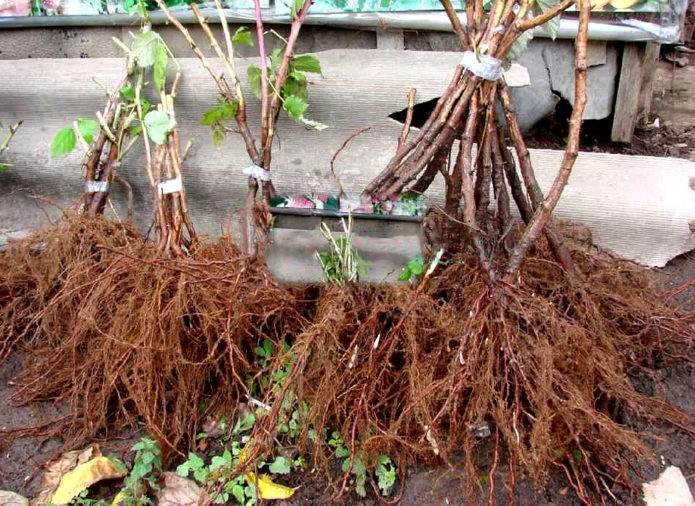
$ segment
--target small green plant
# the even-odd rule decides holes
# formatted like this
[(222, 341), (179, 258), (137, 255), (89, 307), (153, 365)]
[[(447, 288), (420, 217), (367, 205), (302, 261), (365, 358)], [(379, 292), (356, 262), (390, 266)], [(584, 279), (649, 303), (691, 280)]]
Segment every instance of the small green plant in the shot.
[[(363, 461), (362, 452), (358, 452), (354, 458), (352, 464), (352, 468), (349, 472), (354, 475), (355, 481), (355, 492), (361, 497), (366, 497), (366, 486), (367, 470)], [(345, 473), (350, 469), (350, 458), (343, 459), (342, 469)]]
[[(242, 475), (235, 475), (244, 458), (246, 438), (243, 433), (252, 430), (256, 418), (255, 414), (248, 414), (238, 419), (232, 431), (232, 440), (226, 445), (223, 454), (212, 457), (209, 465), (199, 456), (194, 453), (189, 453), (187, 460), (177, 467), (177, 473), (183, 477), (187, 477), (191, 474), (196, 481), (209, 488), (220, 490), (219, 496), (214, 497), (214, 502), (220, 504), (232, 500), (239, 504), (246, 506), (255, 504), (257, 496), (256, 489), (256, 475), (254, 471), (248, 470)], [(262, 461), (257, 466), (259, 470), (265, 470), (274, 474), (289, 474), (293, 468), (299, 468), (304, 463), (301, 458), (293, 460), (279, 454), (271, 461)], [(278, 492), (291, 495), (292, 489), (273, 483), (267, 476), (263, 475), (257, 479), (261, 492), (276, 498)]]
[(260, 346), (255, 348), (255, 353), (260, 359), (260, 364), (259, 364), (261, 368), (266, 368), (273, 354), (273, 343), (269, 340), (265, 339)]
[(256, 418), (253, 413), (249, 413), (242, 418), (239, 418), (235, 424), (232, 430), (232, 436), (239, 436), (243, 433), (253, 428)]
[(366, 264), (353, 244), (352, 239), (352, 228), (353, 224), (352, 217), (350, 214), (347, 224), (343, 218), (341, 221), (343, 227), (344, 233), (343, 237), (334, 238), (330, 230), (326, 224), (322, 222), (321, 232), (327, 240), (329, 248), (328, 251), (316, 252), (317, 257), (320, 261), (326, 282), (340, 285), (352, 282), (358, 282), (361, 277), (365, 277), (367, 273)]
[[(355, 492), (362, 497), (366, 497), (366, 488), (367, 470), (364, 453), (360, 450), (357, 451), (352, 463), (352, 470), (350, 467), (350, 450), (345, 444), (340, 433), (336, 431), (332, 431), (327, 443), (333, 450), (333, 454), (336, 459), (342, 459), (342, 469), (345, 473), (350, 469), (350, 473), (354, 476), (355, 484)], [(374, 468), (374, 473), (377, 478), (377, 485), (382, 495), (387, 497), (391, 494), (396, 477), (396, 468), (391, 459), (386, 455), (380, 454), (377, 459)], [(355, 441), (355, 446), (359, 446), (359, 441)]]
[(288, 421), (286, 424), (284, 420), (279, 423), (278, 430), (281, 434), (285, 433), (290, 435), (292, 438), (296, 438), (299, 434), (306, 419), (308, 418), (309, 410), (308, 404), (304, 401), (292, 410)]
[(246, 506), (256, 503), (256, 492), (254, 482), (248, 483), (244, 476), (240, 475), (230, 479), (231, 474), (240, 463), (239, 457), (242, 451), (241, 441), (233, 441), (231, 446), (226, 448), (222, 454), (212, 457), (210, 464), (206, 465), (204, 460), (193, 452), (189, 453), (187, 460), (177, 467), (176, 473), (183, 477), (188, 477), (191, 473), (196, 481), (204, 485), (209, 485), (214, 483), (223, 484), (220, 494), (213, 499), (216, 504), (224, 504), (233, 498), (237, 503)]
[(396, 470), (395, 466), (388, 455), (381, 454), (377, 459), (374, 472), (377, 478), (377, 485), (382, 495), (387, 496), (391, 495), (396, 478)]
[(398, 210), (398, 214), (413, 216), (421, 216), (426, 208), (423, 195), (419, 194), (404, 194), (394, 205), (394, 210)]
[(76, 506), (106, 506), (109, 502), (101, 500), (88, 498), (89, 490), (85, 489), (76, 496), (73, 499), (69, 504)]
[(413, 278), (417, 279), (417, 278), (423, 274), (424, 270), (424, 261), (420, 256), (411, 260), (403, 269), (398, 277), (398, 282), (405, 282), (409, 281)]
[(124, 487), (121, 492), (122, 501), (119, 503), (124, 506), (131, 506), (152, 504), (152, 499), (145, 493), (149, 490), (157, 491), (159, 487), (156, 482), (155, 473), (161, 471), (161, 455), (160, 450), (157, 444), (154, 440), (147, 438), (143, 438), (133, 446), (132, 450), (136, 452), (133, 466), (128, 476), (124, 480)]
[[(308, 416), (309, 409), (306, 401), (296, 405), (294, 392), (290, 389), (285, 394), (278, 419), (277, 430), (279, 434), (288, 435), (294, 439), (299, 435), (302, 425)], [(287, 358), (272, 374), (268, 372), (260, 375), (259, 380), (260, 385), (264, 390), (269, 388), (273, 392), (279, 393), (292, 369), (296, 357), (291, 352), (291, 347), (286, 343), (284, 350)], [(268, 340), (264, 340), (262, 346), (256, 347), (255, 352), (259, 358), (260, 368), (267, 368), (274, 353), (273, 343)], [(258, 384), (252, 384), (251, 388), (252, 392), (258, 392)]]

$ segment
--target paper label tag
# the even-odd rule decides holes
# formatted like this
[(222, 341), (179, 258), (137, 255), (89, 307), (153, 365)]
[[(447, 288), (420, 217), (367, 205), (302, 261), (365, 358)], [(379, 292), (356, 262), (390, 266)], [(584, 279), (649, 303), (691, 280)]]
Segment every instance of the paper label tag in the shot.
[(182, 191), (182, 181), (180, 177), (178, 177), (173, 179), (162, 181), (158, 184), (158, 190), (160, 194), (164, 195)]
[(489, 55), (481, 55), (479, 59), (475, 52), (470, 51), (466, 51), (461, 60), (461, 65), (477, 76), (489, 81), (495, 81), (500, 79), (503, 75), (502, 61)]
[(109, 183), (106, 181), (86, 181), (84, 187), (85, 193), (107, 192), (109, 188)]
[(271, 175), (270, 171), (268, 171), (256, 165), (252, 165), (247, 167), (242, 170), (243, 174), (253, 177), (261, 181), (271, 181)]

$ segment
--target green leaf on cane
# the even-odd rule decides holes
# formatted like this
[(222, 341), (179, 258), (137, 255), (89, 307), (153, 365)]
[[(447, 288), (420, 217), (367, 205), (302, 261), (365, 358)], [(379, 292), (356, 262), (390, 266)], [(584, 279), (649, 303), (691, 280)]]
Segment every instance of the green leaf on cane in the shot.
[(123, 98), (129, 101), (134, 101), (135, 99), (135, 92), (132, 86), (127, 86), (120, 89), (120, 93)]
[(160, 144), (164, 143), (173, 126), (169, 115), (165, 112), (156, 110), (148, 113), (145, 117), (144, 121), (147, 132), (150, 137), (155, 143)]
[(261, 69), (258, 67), (253, 65), (248, 67), (247, 72), (247, 76), (249, 85), (254, 95), (260, 100), (262, 96), (261, 81)]
[(164, 88), (168, 59), (167, 47), (161, 42), (156, 45), (153, 73), (154, 84), (157, 90), (161, 92)]
[(74, 149), (76, 142), (76, 137), (72, 128), (68, 127), (59, 131), (56, 135), (51, 146), (51, 157), (56, 157), (69, 152)]
[(303, 6), (304, 2), (303, 0), (290, 0), (292, 1), (290, 11), (290, 15), (292, 19), (296, 19), (299, 14), (300, 13)]
[(213, 108), (206, 111), (200, 121), (200, 124), (206, 126), (213, 126), (223, 121), (233, 120), (238, 110), (238, 102), (234, 101), (227, 103), (222, 103), (216, 107)]
[(522, 54), (533, 38), (533, 30), (528, 30), (523, 32), (512, 45), (505, 61), (505, 62), (510, 63), (518, 59)]
[(296, 96), (305, 100), (307, 100), (309, 95), (308, 88), (308, 82), (304, 74), (297, 72), (291, 72), (287, 79), (287, 80), (281, 91), (284, 97), (292, 95)]
[(139, 67), (143, 68), (147, 68), (151, 66), (155, 63), (157, 48), (160, 44), (160, 37), (154, 32), (150, 31), (140, 33), (135, 36), (131, 45), (131, 51), (136, 60)]
[[(535, 0), (533, 7), (533, 14), (537, 16), (543, 14), (558, 4), (560, 0)], [(558, 36), (561, 15), (558, 15), (545, 22), (542, 26), (545, 32), (554, 40)]]
[(235, 44), (241, 44), (251, 46), (253, 46), (253, 42), (252, 40), (251, 33), (247, 27), (241, 27), (237, 29), (232, 38), (232, 42)]
[(95, 134), (99, 128), (97, 121), (90, 119), (85, 119), (81, 118), (76, 121), (78, 130), (83, 139), (88, 143), (86, 144), (91, 144), (93, 140)]
[(221, 147), (224, 140), (224, 135), (225, 135), (224, 131), (220, 128), (214, 128), (212, 131), (212, 139), (214, 147), (219, 150)]
[(294, 70), (319, 74), (322, 74), (320, 63), (317, 57), (313, 55), (309, 54), (297, 56), (292, 59), (292, 66)]
[(299, 122), (302, 118), (304, 113), (308, 107), (308, 103), (300, 97), (294, 96), (286, 96), (283, 103), (283, 108), (292, 119)]

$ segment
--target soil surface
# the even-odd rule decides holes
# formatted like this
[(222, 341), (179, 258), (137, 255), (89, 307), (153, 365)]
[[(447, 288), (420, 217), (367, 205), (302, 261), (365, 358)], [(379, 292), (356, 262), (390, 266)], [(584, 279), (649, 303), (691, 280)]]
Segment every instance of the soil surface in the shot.
[[(682, 158), (695, 160), (695, 126), (663, 126), (658, 128), (642, 129), (637, 129), (630, 144), (613, 143), (609, 141), (610, 135), (610, 122), (605, 120), (598, 121), (586, 121), (582, 131), (580, 150), (585, 151), (633, 155)], [(538, 124), (534, 133), (527, 137), (527, 143), (529, 148), (564, 150), (566, 145), (567, 123), (563, 115), (557, 115), (543, 120)]]

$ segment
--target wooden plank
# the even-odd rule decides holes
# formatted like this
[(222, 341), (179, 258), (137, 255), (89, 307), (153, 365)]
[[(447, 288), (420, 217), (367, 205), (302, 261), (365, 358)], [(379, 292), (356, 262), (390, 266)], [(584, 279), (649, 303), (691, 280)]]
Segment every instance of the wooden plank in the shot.
[(587, 64), (589, 67), (606, 64), (607, 60), (607, 42), (599, 40), (588, 41), (587, 48)]
[(645, 48), (645, 43), (626, 42), (623, 49), (621, 70), (616, 98), (611, 136), (611, 141), (630, 143), (637, 119), (639, 106), (639, 100), (643, 76), (643, 60)]
[(647, 125), (652, 104), (654, 87), (656, 76), (660, 50), (660, 44), (655, 42), (647, 42), (644, 53), (643, 64), (643, 73), (642, 84), (639, 96), (638, 105), (638, 112), (637, 123), (640, 125)]

